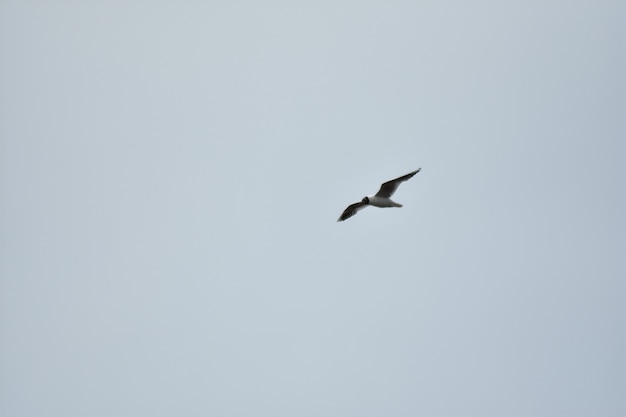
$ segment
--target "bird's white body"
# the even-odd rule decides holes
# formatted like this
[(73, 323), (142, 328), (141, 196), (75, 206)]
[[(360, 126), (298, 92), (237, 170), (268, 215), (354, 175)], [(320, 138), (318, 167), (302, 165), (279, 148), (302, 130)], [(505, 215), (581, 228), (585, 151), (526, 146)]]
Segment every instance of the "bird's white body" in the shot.
[(375, 196), (368, 196), (368, 200), (370, 205), (381, 208), (392, 207), (402, 207), (402, 205), (391, 200), (390, 198), (380, 197), (373, 195)]

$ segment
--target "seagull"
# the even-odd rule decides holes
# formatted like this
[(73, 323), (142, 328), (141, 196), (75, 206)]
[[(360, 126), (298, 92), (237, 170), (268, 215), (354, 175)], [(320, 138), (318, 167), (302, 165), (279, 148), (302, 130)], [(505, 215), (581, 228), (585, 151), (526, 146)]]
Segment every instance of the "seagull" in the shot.
[(349, 205), (340, 216), (337, 221), (343, 221), (355, 215), (360, 210), (370, 205), (381, 208), (386, 207), (402, 207), (402, 205), (395, 202), (390, 199), (401, 183), (408, 180), (421, 170), (419, 167), (418, 169), (405, 175), (386, 182), (382, 184), (378, 192), (373, 196), (366, 196), (359, 202)]

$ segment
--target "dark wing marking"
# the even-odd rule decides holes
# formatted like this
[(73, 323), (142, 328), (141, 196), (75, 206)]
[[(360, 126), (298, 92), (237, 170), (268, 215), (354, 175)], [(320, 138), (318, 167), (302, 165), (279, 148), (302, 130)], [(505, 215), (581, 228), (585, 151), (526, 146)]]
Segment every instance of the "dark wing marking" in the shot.
[(350, 205), (346, 208), (337, 221), (343, 221), (353, 216), (360, 210), (368, 205), (368, 204), (362, 202), (358, 202)]
[(378, 191), (375, 196), (378, 197), (388, 198), (392, 196), (402, 182), (406, 181), (411, 178), (422, 169), (420, 168), (410, 173), (387, 182), (383, 183)]

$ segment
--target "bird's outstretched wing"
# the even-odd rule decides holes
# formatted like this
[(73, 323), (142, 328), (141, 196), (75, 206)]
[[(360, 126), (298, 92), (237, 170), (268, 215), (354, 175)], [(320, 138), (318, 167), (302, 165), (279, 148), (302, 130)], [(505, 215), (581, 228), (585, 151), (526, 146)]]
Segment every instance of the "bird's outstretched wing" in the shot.
[(362, 202), (358, 202), (350, 205), (346, 208), (337, 221), (343, 221), (353, 216), (360, 210), (367, 206), (368, 204)]
[(417, 169), (417, 170), (405, 175), (389, 181), (382, 184), (379, 190), (375, 196), (377, 197), (390, 198), (394, 193), (402, 182), (406, 181), (413, 177), (417, 173), (421, 170), (421, 168)]

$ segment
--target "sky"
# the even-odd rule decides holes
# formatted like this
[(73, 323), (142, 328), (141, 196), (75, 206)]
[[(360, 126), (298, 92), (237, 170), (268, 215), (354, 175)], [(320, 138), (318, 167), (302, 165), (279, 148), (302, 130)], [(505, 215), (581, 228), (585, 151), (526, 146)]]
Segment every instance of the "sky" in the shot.
[[(626, 416), (626, 160), (626, 6), (623, 1), (308, 1), (294, 2), (4, 1), (0, 5), (0, 415), (16, 417), (207, 416), (215, 417), (372, 416)], [(404, 208), (367, 208), (345, 222), (335, 222), (346, 206), (376, 192), (381, 183), (422, 167), (393, 197)]]

